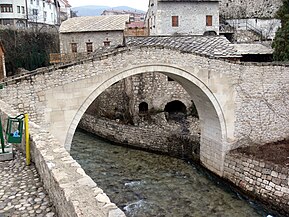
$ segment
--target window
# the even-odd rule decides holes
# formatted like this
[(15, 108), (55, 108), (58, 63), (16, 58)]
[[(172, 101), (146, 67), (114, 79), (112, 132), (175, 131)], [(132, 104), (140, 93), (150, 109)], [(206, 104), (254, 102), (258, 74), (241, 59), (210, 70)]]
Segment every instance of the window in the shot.
[(111, 46), (110, 45), (110, 41), (105, 41), (103, 42), (105, 47)]
[(51, 3), (49, 3), (49, 9), (51, 9)]
[(1, 9), (1, 12), (4, 13), (13, 13), (13, 9), (12, 4), (2, 4), (0, 5)]
[(24, 6), (21, 7), (22, 11), (22, 14), (25, 14), (25, 10)]
[(36, 0), (37, 5), (39, 5), (39, 0)]
[(47, 19), (47, 12), (45, 10), (43, 13), (44, 21), (48, 20)]
[(33, 9), (32, 12), (33, 15), (38, 15), (38, 10), (37, 9)]
[(172, 27), (178, 27), (179, 25), (179, 23), (178, 16), (172, 16)]
[(17, 6), (17, 13), (21, 13), (20, 8), (20, 6)]
[(86, 45), (87, 53), (89, 53), (93, 52), (93, 43), (91, 42), (87, 42)]
[(45, 8), (45, 1), (43, 1), (43, 8)]
[(77, 53), (77, 43), (71, 43), (71, 49), (72, 53)]
[(206, 18), (206, 26), (212, 26), (212, 16), (211, 15), (207, 15)]
[(30, 4), (33, 4), (33, 0), (30, 0)]

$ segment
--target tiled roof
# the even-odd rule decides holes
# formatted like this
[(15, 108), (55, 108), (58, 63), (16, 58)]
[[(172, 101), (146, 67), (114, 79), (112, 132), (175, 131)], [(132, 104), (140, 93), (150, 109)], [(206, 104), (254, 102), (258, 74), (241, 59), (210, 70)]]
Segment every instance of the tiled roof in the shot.
[(250, 54), (273, 54), (273, 49), (265, 46), (261, 44), (234, 44), (235, 49), (236, 49), (238, 54), (243, 54), (241, 55)]
[(221, 57), (225, 58), (232, 57), (242, 57), (237, 52), (233, 45), (223, 36), (151, 36), (149, 37), (127, 37), (126, 42), (127, 46), (162, 46), (167, 48), (176, 49), (181, 51), (203, 55), (211, 57)]
[(123, 30), (125, 29), (125, 25), (129, 20), (129, 15), (110, 15), (108, 16), (99, 16), (81, 17), (77, 17), (71, 18), (63, 22), (60, 27), (59, 32), (62, 33), (83, 32), (87, 32), (108, 31)]

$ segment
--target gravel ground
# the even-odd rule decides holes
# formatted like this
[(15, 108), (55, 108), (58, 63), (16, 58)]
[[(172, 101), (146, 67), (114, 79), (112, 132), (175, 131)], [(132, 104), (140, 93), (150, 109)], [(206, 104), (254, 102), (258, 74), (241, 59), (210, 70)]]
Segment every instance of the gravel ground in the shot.
[(2, 162), (0, 162), (0, 217), (57, 217), (55, 210), (49, 198), (47, 193), (44, 188), (39, 176), (34, 165), (26, 166), (25, 162), (25, 158), (17, 151), (15, 154), (14, 160)]

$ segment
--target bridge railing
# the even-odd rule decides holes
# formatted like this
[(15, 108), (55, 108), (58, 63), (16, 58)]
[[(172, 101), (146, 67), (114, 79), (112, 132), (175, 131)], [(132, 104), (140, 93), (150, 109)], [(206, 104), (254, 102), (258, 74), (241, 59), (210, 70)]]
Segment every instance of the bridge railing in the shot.
[(50, 64), (67, 63), (75, 61), (86, 58), (92, 53), (88, 53), (86, 52), (84, 53), (50, 53), (49, 58), (50, 56)]

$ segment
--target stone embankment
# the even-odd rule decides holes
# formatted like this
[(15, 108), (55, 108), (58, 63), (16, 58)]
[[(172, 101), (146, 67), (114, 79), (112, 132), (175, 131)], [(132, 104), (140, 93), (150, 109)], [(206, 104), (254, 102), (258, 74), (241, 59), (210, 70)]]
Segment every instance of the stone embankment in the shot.
[[(155, 124), (145, 124), (137, 126), (131, 125), (121, 124), (114, 120), (99, 118), (86, 114), (84, 114), (78, 126), (82, 129), (89, 132), (97, 135), (101, 137), (120, 144), (132, 146), (132, 147), (144, 149), (144, 150), (160, 152), (174, 156), (183, 156), (188, 151), (192, 152), (199, 147), (199, 123), (197, 119), (193, 118), (189, 122), (192, 124), (187, 124), (191, 127), (188, 129), (184, 129), (183, 125), (175, 123), (164, 123), (163, 125)], [(190, 141), (191, 147), (189, 148), (182, 146), (182, 141)]]
[(268, 203), (273, 204), (273, 208), (280, 210), (287, 216), (289, 216), (289, 168), (269, 162), (265, 162), (257, 159), (253, 159), (244, 154), (240, 153), (232, 153), (232, 152), (226, 155), (224, 171), (223, 177), (228, 180), (232, 182), (243, 190), (250, 195), (256, 197), (262, 201)]

